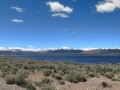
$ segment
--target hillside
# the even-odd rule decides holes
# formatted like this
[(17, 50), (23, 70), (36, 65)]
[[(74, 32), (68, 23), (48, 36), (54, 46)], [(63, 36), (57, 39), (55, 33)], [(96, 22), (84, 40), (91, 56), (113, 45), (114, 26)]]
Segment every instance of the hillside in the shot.
[(32, 50), (27, 51), (26, 49), (25, 51), (18, 49), (12, 49), (8, 50), (0, 50), (0, 55), (91, 55), (100, 56), (98, 55), (105, 56), (117, 56), (118, 55), (119, 57), (120, 53), (120, 49), (101, 49), (87, 50), (73, 49), (60, 49), (50, 50), (52, 49), (48, 50), (50, 49), (46, 50), (40, 50), (36, 51)]

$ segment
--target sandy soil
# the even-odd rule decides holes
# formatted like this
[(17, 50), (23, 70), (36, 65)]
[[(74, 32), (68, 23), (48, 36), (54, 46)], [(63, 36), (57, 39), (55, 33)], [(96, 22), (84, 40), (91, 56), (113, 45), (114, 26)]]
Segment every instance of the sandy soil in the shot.
[[(111, 80), (106, 78), (102, 76), (99, 77), (101, 78), (89, 78), (87, 82), (73, 83), (67, 82), (66, 80), (65, 85), (60, 85), (57, 80), (51, 77), (48, 77), (53, 80), (53, 84), (52, 82), (53, 86), (57, 89), (55, 90), (120, 90), (120, 82), (118, 81), (111, 81)], [(44, 78), (45, 78), (43, 74), (41, 73), (36, 73), (34, 74), (30, 74), (28, 78), (30, 80), (34, 83), (35, 82), (39, 82)], [(108, 83), (110, 85), (112, 86), (106, 88), (102, 88), (101, 83), (104, 82), (104, 81)], [(37, 87), (37, 90), (39, 90), (41, 89)]]
[[(67, 82), (66, 80), (65, 85), (60, 85), (57, 80), (51, 77), (47, 77), (50, 78), (52, 80), (53, 80), (52, 86), (53, 85), (56, 89), (57, 90), (120, 90), (120, 82), (118, 81), (111, 81), (111, 80), (106, 78), (102, 76), (99, 77), (101, 78), (89, 78), (87, 82), (73, 83)], [(23, 88), (16, 85), (10, 85), (6, 84), (5, 80), (2, 78), (0, 78), (0, 90), (27, 90)], [(39, 82), (44, 78), (46, 77), (40, 72), (39, 73), (37, 72), (34, 73), (30, 73), (27, 79), (30, 80), (35, 86), (35, 82)], [(101, 83), (104, 82), (104, 81), (108, 83), (110, 86), (111, 84), (111, 87), (103, 88), (102, 89)], [(40, 87), (36, 87), (37, 90), (41, 90)]]

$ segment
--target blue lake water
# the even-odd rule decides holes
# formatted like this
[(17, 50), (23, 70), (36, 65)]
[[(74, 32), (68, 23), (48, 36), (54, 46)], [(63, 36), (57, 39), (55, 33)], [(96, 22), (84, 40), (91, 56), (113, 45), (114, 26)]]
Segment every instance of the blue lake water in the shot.
[(54, 61), (66, 61), (73, 62), (84, 63), (91, 64), (91, 63), (95, 64), (99, 64), (112, 63), (113, 64), (120, 63), (120, 56), (11, 56), (9, 57), (16, 58), (20, 58), (35, 59), (40, 59)]

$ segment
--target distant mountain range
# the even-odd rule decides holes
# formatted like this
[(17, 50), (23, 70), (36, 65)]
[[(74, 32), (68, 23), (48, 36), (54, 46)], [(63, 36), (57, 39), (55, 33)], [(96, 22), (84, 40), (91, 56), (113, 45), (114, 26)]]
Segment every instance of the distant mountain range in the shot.
[(14, 48), (5, 48), (3, 49), (4, 48), (0, 49), (0, 56), (5, 55), (9, 55), (7, 56), (12, 55), (79, 55), (77, 56), (81, 55), (85, 55), (83, 56), (87, 55), (88, 57), (88, 55), (93, 56), (91, 55), (95, 56), (93, 55), (97, 56), (101, 55), (100, 56), (102, 55), (103, 56), (115, 56), (113, 55), (118, 56), (120, 56), (120, 49), (116, 48), (117, 49), (79, 49), (65, 48), (55, 49), (51, 48), (47, 49), (37, 49), (25, 48), (27, 49), (20, 48), (22, 49), (18, 48), (20, 49)]

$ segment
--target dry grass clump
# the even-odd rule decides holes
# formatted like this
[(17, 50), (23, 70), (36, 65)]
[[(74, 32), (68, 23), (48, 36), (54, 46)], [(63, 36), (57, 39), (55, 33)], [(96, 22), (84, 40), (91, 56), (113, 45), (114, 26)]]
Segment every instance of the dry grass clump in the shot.
[(45, 85), (41, 87), (41, 90), (55, 90), (55, 87), (49, 84), (45, 84)]
[(51, 85), (53, 84), (50, 83), (54, 82), (52, 80), (48, 78), (44, 78), (41, 82), (36, 82), (35, 85), (42, 88), (40, 89), (43, 90), (55, 90), (55, 87)]
[(58, 80), (58, 83), (62, 85), (65, 85), (65, 80)]
[(57, 72), (54, 76), (57, 80), (61, 80), (62, 79), (62, 75), (58, 73)]
[(112, 85), (108, 85), (110, 84), (106, 82), (102, 82), (101, 84), (102, 88), (112, 87)]
[(120, 79), (118, 78), (113, 78), (110, 80), (115, 81), (120, 81)]
[(5, 76), (6, 83), (9, 84), (15, 84), (15, 75), (9, 75)]
[(75, 71), (71, 71), (66, 77), (66, 80), (72, 82), (72, 83), (85, 82), (87, 81), (87, 78), (85, 77), (86, 76)]
[(114, 74), (111, 72), (107, 72), (103, 75), (109, 79), (114, 78)]
[(48, 78), (44, 78), (41, 82), (36, 82), (35, 85), (41, 87), (45, 85), (46, 84), (51, 84), (53, 81)]
[(44, 68), (43, 73), (45, 76), (50, 76), (52, 72), (52, 70), (50, 69), (45, 69)]

